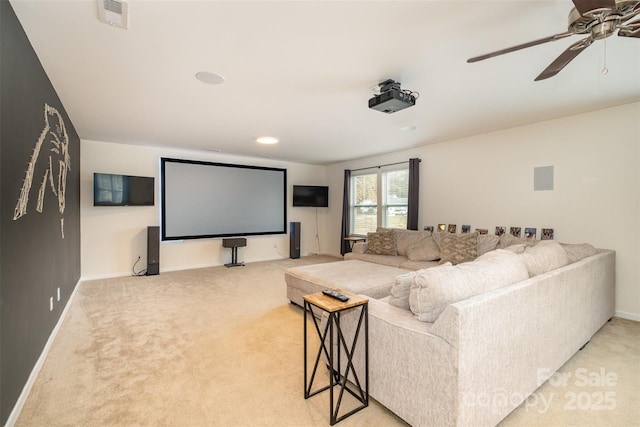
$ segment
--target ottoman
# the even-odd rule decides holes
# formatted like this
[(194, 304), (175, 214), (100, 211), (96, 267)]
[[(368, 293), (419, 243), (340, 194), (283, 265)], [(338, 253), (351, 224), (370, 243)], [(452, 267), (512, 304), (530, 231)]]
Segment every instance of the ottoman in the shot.
[(287, 298), (296, 305), (303, 306), (303, 296), (327, 289), (344, 290), (378, 299), (388, 296), (397, 276), (411, 271), (358, 260), (349, 260), (290, 268), (285, 273), (285, 279), (287, 286)]

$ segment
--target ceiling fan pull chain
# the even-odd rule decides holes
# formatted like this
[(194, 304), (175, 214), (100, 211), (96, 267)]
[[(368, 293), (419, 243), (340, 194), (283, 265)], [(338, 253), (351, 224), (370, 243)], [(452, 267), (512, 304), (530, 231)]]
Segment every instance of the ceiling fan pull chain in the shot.
[(607, 61), (607, 38), (603, 39), (604, 43), (604, 65), (602, 71), (602, 75), (606, 75), (608, 74)]

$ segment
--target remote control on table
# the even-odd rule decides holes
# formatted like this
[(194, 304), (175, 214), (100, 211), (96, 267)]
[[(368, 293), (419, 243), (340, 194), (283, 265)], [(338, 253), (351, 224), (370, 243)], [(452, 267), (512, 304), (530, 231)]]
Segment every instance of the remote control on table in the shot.
[(340, 293), (336, 291), (330, 290), (325, 290), (324, 289), (323, 294), (341, 301), (344, 302), (348, 301), (349, 299), (347, 296)]

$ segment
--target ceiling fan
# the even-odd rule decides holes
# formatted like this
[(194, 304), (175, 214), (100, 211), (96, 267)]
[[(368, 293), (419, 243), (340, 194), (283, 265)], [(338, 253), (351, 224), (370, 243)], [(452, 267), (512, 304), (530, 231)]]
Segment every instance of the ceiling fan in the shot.
[(572, 0), (575, 7), (570, 11), (568, 19), (568, 31), (483, 55), (468, 59), (467, 63), (471, 63), (545, 43), (558, 40), (573, 35), (586, 35), (588, 36), (571, 45), (540, 74), (536, 77), (535, 81), (543, 80), (552, 77), (558, 73), (585, 49), (595, 41), (607, 38), (618, 29), (618, 36), (640, 38), (640, 20), (629, 21), (640, 14), (640, 0)]

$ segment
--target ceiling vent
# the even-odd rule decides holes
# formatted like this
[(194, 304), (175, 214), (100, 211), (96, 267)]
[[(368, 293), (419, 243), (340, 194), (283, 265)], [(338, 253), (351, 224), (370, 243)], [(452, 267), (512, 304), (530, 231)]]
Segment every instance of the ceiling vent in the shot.
[(128, 2), (121, 0), (97, 0), (98, 8), (98, 16), (100, 21), (109, 25), (125, 29), (128, 29)]

